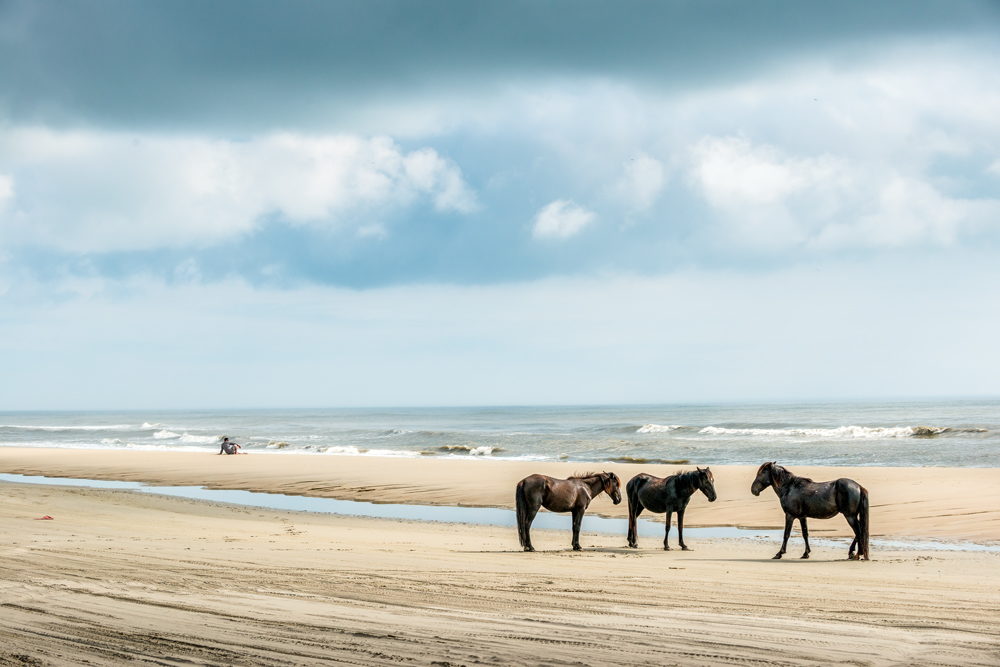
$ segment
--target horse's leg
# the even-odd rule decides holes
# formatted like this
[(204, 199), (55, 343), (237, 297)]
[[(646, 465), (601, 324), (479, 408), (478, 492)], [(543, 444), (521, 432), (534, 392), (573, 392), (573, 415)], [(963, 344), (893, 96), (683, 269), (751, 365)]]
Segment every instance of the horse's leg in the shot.
[(532, 522), (540, 508), (540, 503), (533, 500), (532, 498), (525, 508), (524, 525), (524, 532), (525, 540), (524, 551), (532, 552), (535, 551), (530, 538), (530, 529)]
[(630, 495), (629, 502), (628, 546), (632, 548), (638, 548), (637, 539), (637, 518), (644, 508), (638, 500), (633, 504), (632, 499)]
[(777, 554), (772, 559), (781, 559), (786, 552), (787, 543), (789, 538), (794, 518), (792, 515), (786, 513), (784, 532), (783, 540), (781, 548)]
[(579, 543), (579, 535), (583, 516), (586, 508), (584, 507), (577, 507), (573, 509), (572, 516), (572, 531), (573, 529), (572, 546), (573, 550), (578, 551), (582, 549)]
[(668, 510), (665, 515), (665, 535), (663, 545), (664, 543), (664, 550), (670, 551), (668, 540), (672, 517), (672, 512)]
[(845, 517), (851, 528), (854, 533), (854, 538), (849, 548), (848, 558), (851, 560), (857, 560), (861, 555), (855, 556), (855, 549), (859, 544), (861, 531), (860, 526), (856, 517), (846, 514)]
[(808, 532), (806, 519), (805, 515), (799, 518), (802, 535), (805, 543), (805, 550), (803, 554), (800, 558), (805, 559), (809, 559), (810, 549), (808, 541)]
[(678, 538), (679, 544), (682, 550), (689, 550), (684, 542), (683, 537), (683, 522), (684, 514), (685, 510), (683, 508), (677, 511), (678, 534)]

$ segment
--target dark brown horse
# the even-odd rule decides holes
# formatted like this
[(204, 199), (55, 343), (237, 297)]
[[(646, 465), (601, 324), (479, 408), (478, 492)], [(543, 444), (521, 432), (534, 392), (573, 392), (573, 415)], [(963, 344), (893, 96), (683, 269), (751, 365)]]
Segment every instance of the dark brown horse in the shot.
[(796, 476), (775, 462), (767, 462), (760, 466), (750, 491), (756, 496), (769, 486), (774, 488), (785, 514), (784, 535), (781, 550), (772, 558), (780, 559), (785, 552), (794, 519), (799, 519), (802, 535), (805, 542), (805, 551), (801, 558), (808, 558), (810, 553), (806, 518), (829, 519), (840, 513), (844, 515), (855, 535), (849, 550), (849, 559), (869, 559), (869, 503), (867, 490), (852, 479), (842, 478), (833, 481), (817, 483), (808, 478)]
[(645, 509), (655, 513), (666, 513), (664, 543), (664, 550), (670, 550), (668, 542), (672, 513), (677, 512), (678, 542), (682, 550), (688, 550), (683, 538), (683, 525), (684, 513), (694, 491), (701, 490), (710, 502), (714, 502), (717, 498), (714, 486), (714, 478), (709, 468), (698, 469), (661, 478), (642, 473), (633, 477), (626, 486), (629, 505), (628, 546), (637, 549), (637, 517)]
[(572, 512), (572, 548), (580, 551), (579, 536), (582, 518), (591, 500), (604, 491), (611, 497), (614, 504), (621, 503), (620, 480), (614, 473), (603, 472), (570, 477), (564, 480), (538, 474), (530, 475), (519, 482), (516, 487), (516, 503), (518, 530), (520, 543), (525, 551), (534, 551), (530, 538), (530, 527), (540, 506), (554, 512)]

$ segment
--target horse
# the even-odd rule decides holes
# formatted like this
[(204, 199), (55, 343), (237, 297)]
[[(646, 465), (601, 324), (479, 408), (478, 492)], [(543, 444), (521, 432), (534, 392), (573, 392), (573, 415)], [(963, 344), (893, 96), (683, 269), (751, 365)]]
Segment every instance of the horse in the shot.
[(605, 491), (616, 505), (621, 502), (620, 480), (615, 473), (602, 472), (573, 476), (563, 480), (539, 474), (531, 475), (521, 480), (516, 486), (515, 495), (519, 541), (525, 552), (534, 551), (530, 538), (530, 526), (540, 506), (554, 512), (572, 512), (572, 549), (580, 551), (579, 536), (582, 518), (592, 499)]
[(750, 491), (757, 497), (768, 485), (773, 488), (785, 513), (784, 535), (781, 549), (772, 559), (780, 559), (785, 553), (793, 521), (799, 519), (802, 535), (805, 542), (805, 551), (801, 558), (808, 559), (810, 551), (806, 518), (829, 519), (840, 513), (844, 515), (854, 533), (854, 539), (849, 548), (848, 559), (853, 560), (869, 560), (869, 502), (867, 490), (854, 480), (843, 478), (833, 481), (817, 483), (810, 479), (796, 476), (775, 462), (766, 462), (760, 466)]
[(689, 550), (683, 539), (683, 520), (685, 511), (691, 497), (696, 490), (700, 490), (710, 502), (714, 502), (717, 497), (714, 485), (714, 477), (709, 468), (702, 469), (698, 468), (694, 471), (683, 472), (664, 478), (659, 478), (643, 473), (636, 475), (626, 485), (629, 506), (628, 547), (638, 548), (636, 519), (645, 508), (654, 513), (666, 513), (664, 543), (664, 550), (670, 550), (668, 542), (672, 513), (677, 512), (678, 541), (682, 550)]

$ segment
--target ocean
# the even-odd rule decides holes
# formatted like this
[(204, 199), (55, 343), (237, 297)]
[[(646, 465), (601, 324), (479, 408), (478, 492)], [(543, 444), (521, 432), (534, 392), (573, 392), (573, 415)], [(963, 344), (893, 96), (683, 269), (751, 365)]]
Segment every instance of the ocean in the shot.
[(632, 462), (663, 465), (708, 464), (756, 464), (772, 459), (788, 465), (813, 464), (848, 466), (941, 466), (1000, 467), (1000, 400), (949, 401), (770, 404), (637, 405), (619, 406), (300, 409), (94, 412), (0, 412), (0, 446), (217, 452), (223, 435), (238, 441), (248, 453), (278, 455), (292, 453), (408, 457), (459, 457), (486, 460), (512, 459), (545, 461)]

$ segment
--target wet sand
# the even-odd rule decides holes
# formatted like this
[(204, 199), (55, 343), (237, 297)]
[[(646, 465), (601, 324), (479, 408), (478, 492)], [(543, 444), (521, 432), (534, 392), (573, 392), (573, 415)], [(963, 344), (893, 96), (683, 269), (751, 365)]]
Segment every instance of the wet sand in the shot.
[[(624, 483), (639, 471), (664, 476), (690, 466), (561, 463), (435, 458), (390, 458), (355, 456), (262, 454), (219, 456), (201, 453), (11, 448), (0, 448), (0, 472), (143, 482), (164, 485), (203, 485), (210, 488), (236, 489), (363, 501), (512, 508), (514, 484), (533, 471), (563, 477), (592, 468), (617, 472)], [(851, 476), (870, 491), (872, 535), (900, 538), (932, 538), (1000, 542), (1000, 468), (863, 468), (788, 466), (794, 472), (820, 481)], [(691, 526), (733, 526), (782, 529), (783, 515), (772, 490), (755, 497), (748, 491), (757, 467), (751, 466), (712, 466), (719, 498), (713, 505), (699, 494), (692, 499), (685, 522)], [(817, 536), (849, 536), (846, 521), (812, 521), (810, 531)], [(611, 517), (627, 517), (627, 503), (615, 506), (603, 495), (590, 506), (592, 512)]]
[[(802, 544), (794, 537), (786, 561), (769, 560), (777, 544), (760, 540), (688, 540), (694, 551), (661, 551), (658, 540), (642, 539), (640, 550), (625, 549), (624, 536), (584, 534), (582, 552), (568, 551), (569, 531), (536, 531), (534, 555), (520, 552), (513, 529), (270, 511), (130, 492), (0, 483), (0, 664), (413, 664), (878, 664), (996, 665), (1000, 657), (1000, 553), (876, 550), (870, 563), (845, 561), (843, 548), (814, 548), (811, 560), (798, 560)], [(114, 464), (104, 477), (283, 491), (302, 489), (350, 500), (390, 494), (392, 501), (452, 503), (468, 494), (480, 505), (509, 494), (508, 477), (521, 475), (522, 464), (286, 456), (218, 457), (206, 454), (65, 452), (24, 455), (0, 449), (0, 471), (95, 478), (95, 458)], [(978, 471), (983, 489), (955, 483), (940, 504), (968, 512), (956, 522), (971, 535), (993, 531), (998, 503), (989, 496), (978, 501), (990, 508), (983, 518), (968, 495), (983, 491), (998, 471)], [(776, 512), (776, 499), (749, 497), (744, 470), (727, 470), (719, 495), (745, 488), (732, 502)], [(919, 483), (894, 482), (896, 471), (873, 469), (869, 489), (926, 492), (925, 470), (908, 470)], [(920, 518), (921, 506), (896, 498), (873, 509), (873, 521), (886, 526), (886, 516)], [(693, 500), (689, 516), (705, 522), (717, 509), (702, 498)], [(473, 487), (465, 474), (494, 468), (500, 480)], [(935, 478), (968, 472), (935, 470)], [(602, 497), (594, 505), (609, 511), (612, 504)], [(869, 471), (852, 469), (849, 475), (861, 479)], [(529, 463), (529, 469), (563, 470)]]

